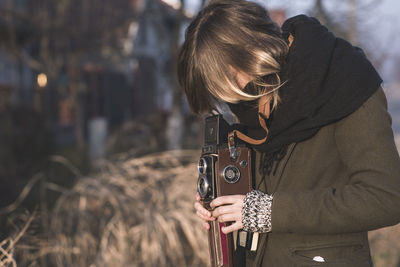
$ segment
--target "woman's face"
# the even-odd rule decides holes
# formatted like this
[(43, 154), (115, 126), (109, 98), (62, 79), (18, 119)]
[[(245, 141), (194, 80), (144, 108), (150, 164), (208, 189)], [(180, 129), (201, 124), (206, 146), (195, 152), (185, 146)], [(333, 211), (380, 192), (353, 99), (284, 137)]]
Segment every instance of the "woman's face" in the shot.
[(249, 75), (243, 72), (237, 72), (236, 75), (236, 79), (240, 87), (240, 88), (244, 89), (247, 84), (252, 80), (252, 77)]

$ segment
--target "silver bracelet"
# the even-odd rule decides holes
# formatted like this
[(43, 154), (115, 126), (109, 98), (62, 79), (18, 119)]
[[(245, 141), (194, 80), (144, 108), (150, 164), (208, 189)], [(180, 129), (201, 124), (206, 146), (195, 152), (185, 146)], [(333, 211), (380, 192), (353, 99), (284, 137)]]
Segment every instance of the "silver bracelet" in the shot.
[(271, 222), (271, 211), (273, 196), (262, 192), (257, 190), (254, 190), (246, 194), (242, 210), (242, 220), (243, 230), (250, 232), (256, 232), (263, 233), (270, 232), (272, 227)]

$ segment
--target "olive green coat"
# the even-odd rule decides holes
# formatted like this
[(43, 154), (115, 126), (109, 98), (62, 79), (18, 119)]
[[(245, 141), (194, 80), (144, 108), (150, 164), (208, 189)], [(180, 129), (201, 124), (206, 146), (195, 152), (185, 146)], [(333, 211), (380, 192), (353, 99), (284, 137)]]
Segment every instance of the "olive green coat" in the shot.
[[(256, 174), (256, 179), (259, 184), (259, 189), (274, 196), (272, 208), (272, 233), (262, 234), (257, 253), (247, 252), (246, 266), (288, 267), (293, 266), (335, 266), (346, 267), (371, 266), (367, 231), (395, 224), (400, 221), (400, 160), (397, 152), (391, 127), (391, 119), (387, 111), (386, 98), (381, 88), (356, 111), (347, 117), (337, 122), (321, 128), (315, 136), (303, 142), (291, 144), (286, 155), (278, 164), (275, 175), (271, 175), (263, 181)], [(317, 256), (322, 257), (325, 262), (317, 262), (312, 259)], [(261, 156), (257, 154), (256, 160)]]

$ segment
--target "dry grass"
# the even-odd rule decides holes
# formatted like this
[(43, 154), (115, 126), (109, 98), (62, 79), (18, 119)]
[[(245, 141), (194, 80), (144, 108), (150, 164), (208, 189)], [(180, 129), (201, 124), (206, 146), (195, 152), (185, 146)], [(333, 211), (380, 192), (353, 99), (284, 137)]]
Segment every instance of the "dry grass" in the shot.
[(26, 221), (24, 225), (17, 235), (16, 236), (7, 238), (0, 242), (0, 267), (5, 266), (11, 266), (16, 267), (17, 265), (16, 261), (14, 258), (14, 254), (15, 248), (17, 243), (25, 233), (32, 222), (36, 214), (32, 214)]
[(199, 156), (199, 151), (176, 151), (155, 154), (118, 163), (103, 162), (99, 165), (100, 171), (95, 175), (81, 179), (71, 191), (62, 195), (58, 201), (50, 218), (48, 242), (30, 240), (36, 244), (37, 250), (25, 249), (20, 257), (26, 260), (23, 264), (32, 266), (75, 266), (79, 267), (124, 266), (204, 266), (208, 264), (207, 236), (202, 228), (201, 223), (194, 214), (193, 202), (196, 188), (196, 169), (194, 164)]
[[(204, 266), (209, 264), (206, 232), (201, 228), (201, 223), (194, 214), (193, 203), (197, 175), (195, 164), (199, 155), (199, 151), (174, 151), (149, 155), (144, 157), (111, 163), (106, 161), (98, 165), (98, 171), (91, 176), (80, 179), (72, 190), (57, 189), (63, 193), (57, 202), (53, 211), (49, 213), (41, 212), (40, 216), (36, 216), (34, 223), (40, 224), (44, 232), (32, 234), (26, 232), (27, 227), (33, 221), (31, 217), (20, 232), (15, 238), (3, 240), (0, 245), (0, 266), (16, 266), (15, 256), (19, 266), (41, 267), (52, 266), (96, 267), (123, 266)], [(376, 267), (396, 267), (400, 259), (400, 225), (374, 231), (369, 234), (372, 256)], [(52, 184), (46, 184), (47, 188), (58, 189)], [(25, 234), (20, 241), (16, 243), (24, 232)]]

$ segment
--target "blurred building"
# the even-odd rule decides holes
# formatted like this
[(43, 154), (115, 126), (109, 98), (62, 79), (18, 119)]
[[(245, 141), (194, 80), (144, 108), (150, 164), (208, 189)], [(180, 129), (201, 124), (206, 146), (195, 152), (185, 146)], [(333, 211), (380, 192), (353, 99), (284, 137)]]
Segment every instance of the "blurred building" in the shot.
[(173, 85), (171, 78), (173, 70), (172, 65), (173, 34), (174, 24), (176, 20), (177, 10), (160, 0), (148, 0), (144, 2), (144, 6), (137, 23), (137, 30), (132, 39), (133, 45), (133, 56), (137, 63), (137, 67), (134, 71), (134, 114), (146, 114), (155, 110), (170, 110), (172, 105), (172, 99)]
[[(15, 57), (15, 55), (8, 52), (11, 47), (10, 46), (14, 44), (17, 46), (24, 46), (26, 39), (29, 34), (20, 22), (14, 25), (10, 25), (6, 22), (5, 17), (0, 13), (0, 82), (0, 86), (4, 86), (9, 87), (10, 91), (9, 100), (13, 105), (25, 105), (31, 103), (32, 99), (32, 93), (31, 89), (33, 84), (32, 74), (32, 70), (25, 61), (24, 57)], [(10, 31), (13, 33), (11, 37)]]

